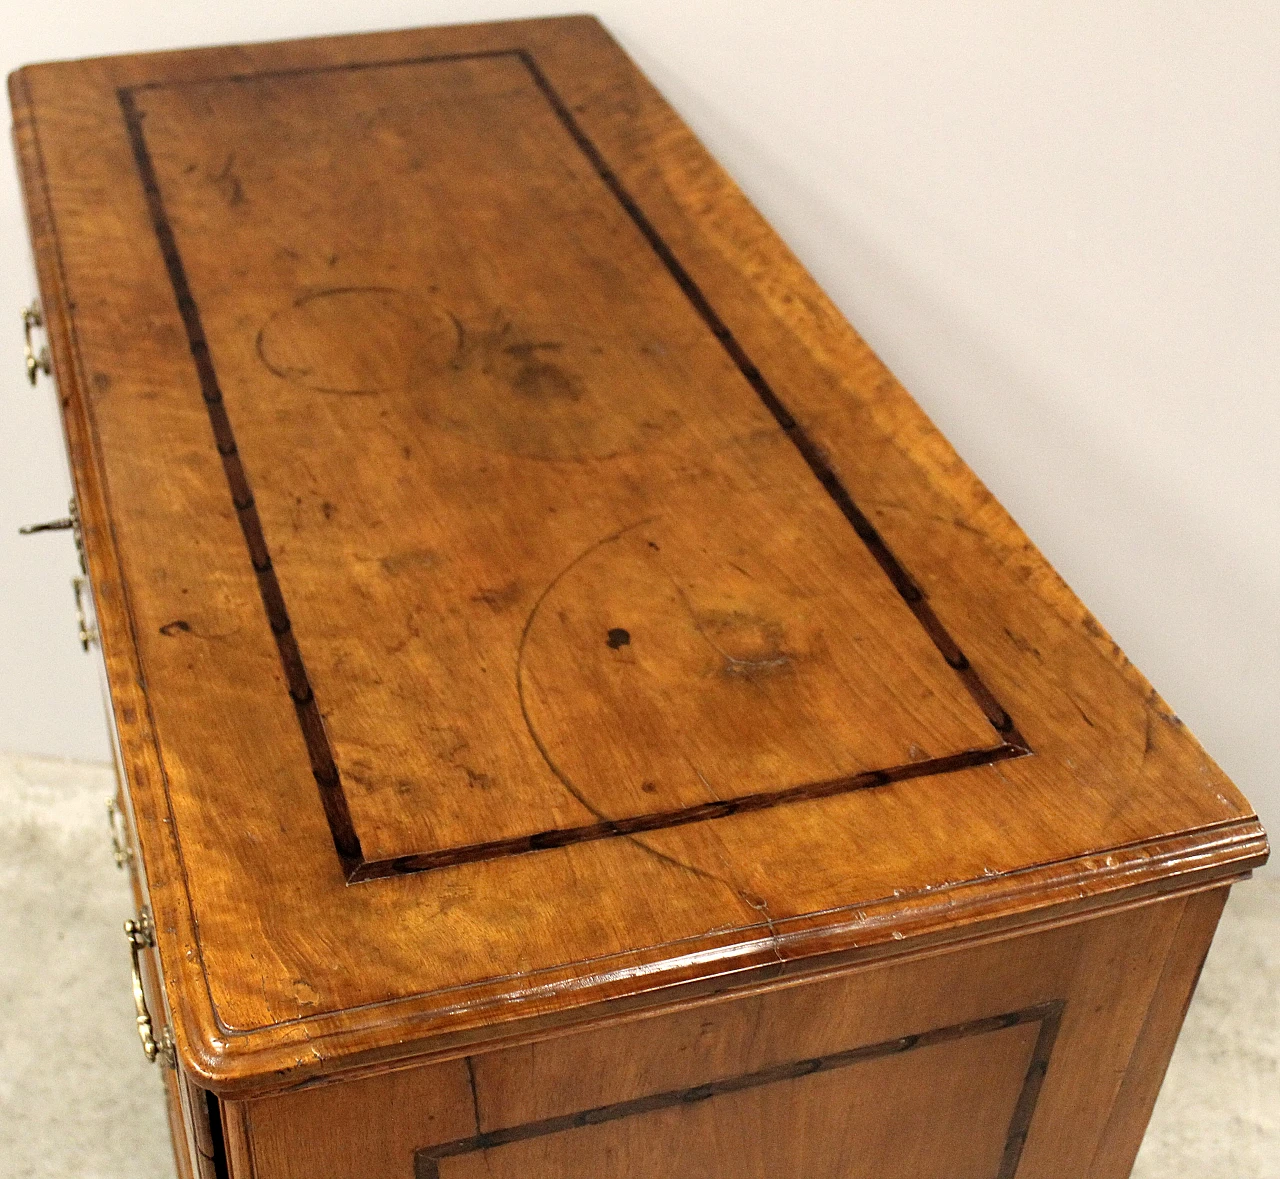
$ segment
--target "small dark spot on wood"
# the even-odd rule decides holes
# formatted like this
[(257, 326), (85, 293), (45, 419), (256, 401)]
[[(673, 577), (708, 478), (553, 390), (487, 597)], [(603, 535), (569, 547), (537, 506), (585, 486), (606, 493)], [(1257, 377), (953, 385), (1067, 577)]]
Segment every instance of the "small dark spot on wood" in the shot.
[(511, 378), (511, 388), (520, 395), (531, 399), (576, 402), (582, 398), (582, 388), (579, 378), (558, 365), (535, 361), (521, 365)]
[(657, 793), (657, 788), (656, 784), (650, 781), (647, 781), (642, 784), (641, 789), (644, 793), (651, 794)]
[(326, 520), (331, 520), (337, 511), (336, 505), (329, 501), (323, 501), (321, 507), (322, 512)]
[(1004, 629), (1005, 633), (1019, 651), (1033, 655), (1038, 660), (1043, 662), (1043, 658), (1039, 650), (1024, 637), (1005, 627)]
[(521, 341), (504, 346), (502, 350), (510, 355), (521, 358), (530, 358), (536, 351), (543, 350), (558, 351), (563, 349), (564, 345), (558, 341)]
[(522, 590), (521, 583), (517, 580), (513, 580), (500, 587), (483, 587), (470, 597), (471, 601), (486, 605), (495, 610), (502, 610), (518, 602), (521, 596)]
[(612, 628), (607, 633), (607, 645), (612, 649), (616, 650), (631, 643), (631, 639), (630, 633), (625, 628)]
[(178, 619), (163, 625), (159, 628), (159, 632), (167, 637), (173, 637), (178, 633), (188, 633), (192, 630), (190, 624), (184, 620)]
[(221, 170), (216, 174), (210, 174), (208, 178), (231, 208), (244, 202), (244, 194), (241, 182), (234, 172), (235, 157), (233, 153), (228, 155)]

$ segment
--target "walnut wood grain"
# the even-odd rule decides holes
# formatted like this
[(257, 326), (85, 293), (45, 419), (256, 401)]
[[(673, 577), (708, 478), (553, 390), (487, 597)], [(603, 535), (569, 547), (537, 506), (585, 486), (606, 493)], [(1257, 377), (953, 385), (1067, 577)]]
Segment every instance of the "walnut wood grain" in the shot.
[(596, 22), (564, 18), (31, 66), (10, 78), (18, 153), (120, 742), (178, 1051), (192, 1077), (228, 1096), (281, 1090), (318, 1075), (500, 1042), (728, 987), (1012, 932), (1236, 878), (1266, 859), (1266, 840), (1251, 809)]

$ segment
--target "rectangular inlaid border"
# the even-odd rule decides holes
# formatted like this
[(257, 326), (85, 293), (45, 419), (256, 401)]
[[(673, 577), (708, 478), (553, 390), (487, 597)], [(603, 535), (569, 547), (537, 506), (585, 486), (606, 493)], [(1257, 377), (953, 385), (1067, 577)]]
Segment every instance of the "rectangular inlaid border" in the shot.
[[(147, 206), (185, 330), (216, 445), (274, 639), (338, 858), (350, 883), (672, 827), (790, 803), (832, 796), (916, 777), (957, 771), (1031, 753), (1029, 745), (937, 616), (921, 590), (862, 511), (818, 447), (782, 401), (608, 163), (527, 50), (511, 49), (435, 55), (381, 62), (354, 63), (169, 82), (142, 83), (117, 92)], [(379, 860), (365, 860), (341, 779), (296, 637), (223, 398), (200, 316), (164, 203), (135, 96), (139, 91), (191, 84), (242, 83), (266, 78), (493, 58), (518, 59), (603, 183), (613, 195), (884, 572), (914, 616), (1001, 739), (993, 746), (827, 781), (741, 796), (735, 799)]]
[(999, 1169), (993, 1179), (1014, 1179), (1060, 1024), (1065, 1002), (1057, 1000), (1044, 1004), (814, 1058), (800, 1060), (683, 1089), (664, 1092), (488, 1132), (480, 1131), (477, 1106), (477, 1134), (415, 1151), (415, 1179), (440, 1179), (439, 1160), (701, 1101), (818, 1073), (843, 1069), (859, 1063), (1031, 1023), (1039, 1023), (1040, 1029), (1006, 1135)]

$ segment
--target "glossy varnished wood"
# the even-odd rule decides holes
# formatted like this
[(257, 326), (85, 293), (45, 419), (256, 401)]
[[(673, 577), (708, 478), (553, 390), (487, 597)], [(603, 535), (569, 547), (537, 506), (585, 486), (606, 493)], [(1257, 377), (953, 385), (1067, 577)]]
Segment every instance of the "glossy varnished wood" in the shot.
[(798, 985), (792, 984), (422, 1068), (397, 1070), (228, 1106), (236, 1130), (232, 1172), (236, 1179), (306, 1179), (322, 1170), (333, 1179), (535, 1175), (651, 1178), (668, 1175), (944, 1176), (948, 1179), (1058, 1179), (1062, 1175), (1126, 1174), (1133, 1154), (1114, 1140), (1119, 1125), (1144, 1123), (1150, 1109), (1131, 1081), (1160, 1077), (1191, 981), (1182, 964), (1202, 958), (1225, 897), (1223, 888), (1029, 935), (840, 973)]
[(1011, 932), (1238, 877), (1267, 855), (1254, 813), (602, 29), (585, 17), (41, 65), (11, 78), (15, 132), (129, 790), (179, 1055), (190, 1074), (233, 1100), (392, 1060), (448, 1056), (699, 994)]

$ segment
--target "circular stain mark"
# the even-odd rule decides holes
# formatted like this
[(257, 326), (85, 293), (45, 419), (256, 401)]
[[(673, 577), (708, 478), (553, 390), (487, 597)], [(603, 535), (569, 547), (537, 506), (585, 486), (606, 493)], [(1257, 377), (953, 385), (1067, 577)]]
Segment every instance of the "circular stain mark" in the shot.
[(607, 633), (607, 645), (612, 649), (616, 650), (623, 646), (629, 645), (631, 641), (630, 633), (624, 628), (615, 627), (610, 629)]
[(308, 292), (271, 316), (258, 332), (256, 346), (259, 359), (274, 375), (317, 392), (350, 395), (371, 395), (407, 387), (416, 356), (425, 349), (447, 352), (453, 339), (453, 325), (443, 311), (409, 292), (390, 287), (365, 286), (332, 288)]

